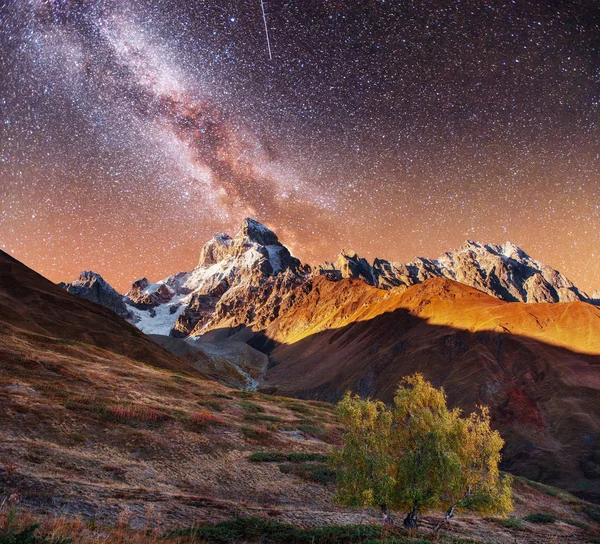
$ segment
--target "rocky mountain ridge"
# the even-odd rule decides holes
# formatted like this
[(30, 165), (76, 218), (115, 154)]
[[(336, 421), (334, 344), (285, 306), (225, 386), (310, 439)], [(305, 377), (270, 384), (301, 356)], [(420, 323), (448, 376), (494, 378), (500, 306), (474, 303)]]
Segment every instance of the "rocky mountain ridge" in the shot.
[(121, 294), (116, 291), (108, 282), (103, 279), (101, 275), (91, 271), (83, 271), (77, 279), (70, 283), (61, 282), (58, 285), (70, 293), (105, 307), (111, 310), (121, 317), (127, 319), (131, 319), (133, 315), (128, 308)]
[(386, 289), (402, 286), (408, 287), (436, 277), (443, 277), (478, 289), (497, 298), (511, 302), (572, 302), (578, 300), (595, 303), (595, 298), (581, 291), (567, 278), (556, 270), (532, 258), (520, 248), (508, 241), (504, 245), (484, 244), (467, 240), (457, 251), (445, 253), (437, 259), (432, 259), (417, 257), (411, 262), (404, 264), (376, 258), (372, 265), (352, 251), (342, 251), (335, 263), (326, 263), (316, 268), (315, 272), (335, 281), (345, 278), (359, 279), (373, 286)]
[(298, 298), (293, 289), (301, 287), (306, 291), (315, 277), (324, 276), (328, 281), (338, 282), (345, 278), (355, 279), (383, 290), (404, 289), (432, 278), (446, 278), (477, 289), (499, 299), (511, 302), (565, 302), (582, 301), (594, 304), (600, 303), (596, 295), (588, 296), (558, 271), (532, 258), (520, 248), (509, 242), (502, 245), (485, 244), (467, 241), (456, 251), (445, 253), (437, 259), (417, 258), (406, 264), (376, 258), (372, 264), (353, 251), (343, 250), (335, 262), (327, 262), (312, 268), (295, 258), (271, 230), (257, 221), (247, 218), (236, 235), (217, 234), (202, 247), (197, 267), (188, 272), (180, 272), (154, 283), (145, 278), (136, 281), (121, 300), (115, 290), (97, 274), (85, 271), (73, 284), (60, 284), (70, 292), (108, 307), (147, 333), (180, 337), (197, 337), (218, 329), (231, 330), (241, 327), (249, 327), (254, 331), (263, 329)]

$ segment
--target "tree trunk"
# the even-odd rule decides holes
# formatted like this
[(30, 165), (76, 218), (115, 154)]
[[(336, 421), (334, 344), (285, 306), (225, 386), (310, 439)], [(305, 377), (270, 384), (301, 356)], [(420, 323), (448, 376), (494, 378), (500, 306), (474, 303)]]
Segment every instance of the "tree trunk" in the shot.
[(382, 514), (382, 523), (385, 524), (386, 524), (388, 520), (387, 507), (386, 503), (381, 503), (380, 506)]
[(406, 529), (418, 529), (418, 505), (414, 505), (413, 509), (409, 512), (405, 519), (404, 518), (403, 524)]

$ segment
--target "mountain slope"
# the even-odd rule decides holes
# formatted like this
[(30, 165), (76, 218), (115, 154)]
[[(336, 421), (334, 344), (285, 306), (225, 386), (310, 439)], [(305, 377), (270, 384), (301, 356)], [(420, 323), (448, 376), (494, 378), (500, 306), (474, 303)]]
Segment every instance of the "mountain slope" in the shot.
[(315, 278), (311, 289), (306, 291), (251, 344), (269, 353), (270, 364), (263, 386), (284, 394), (329, 401), (337, 400), (347, 388), (389, 402), (401, 377), (416, 371), (421, 372), (436, 385), (445, 386), (451, 402), (470, 410), (480, 402), (491, 406), (493, 420), (507, 440), (505, 467), (518, 474), (557, 484), (587, 497), (600, 498), (600, 309), (582, 302), (551, 304), (507, 303), (453, 281), (437, 278), (409, 288), (384, 291), (349, 278), (335, 284), (324, 278)]
[(72, 295), (46, 279), (4, 252), (0, 251), (0, 322), (5, 332), (19, 330), (47, 337), (87, 344), (138, 360), (155, 366), (176, 370), (187, 373), (197, 373), (194, 369), (157, 345), (137, 329), (111, 311), (99, 305)]

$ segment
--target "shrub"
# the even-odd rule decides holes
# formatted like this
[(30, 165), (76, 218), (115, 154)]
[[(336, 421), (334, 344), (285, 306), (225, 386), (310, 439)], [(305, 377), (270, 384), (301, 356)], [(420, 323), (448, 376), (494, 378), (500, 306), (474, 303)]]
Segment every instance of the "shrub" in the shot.
[(252, 421), (253, 420), (265, 421), (272, 422), (277, 422), (281, 421), (281, 418), (272, 415), (257, 413), (249, 413), (244, 416), (244, 419)]
[(318, 462), (326, 462), (329, 460), (329, 456), (325, 454), (311, 453), (299, 452), (295, 452), (288, 455), (288, 460), (294, 462), (311, 462), (309, 461)]
[(510, 529), (518, 529), (522, 527), (522, 520), (518, 519), (514, 517), (510, 517), (508, 518), (484, 518), (487, 520), (498, 524), (505, 528)]
[(234, 390), (236, 391), (231, 391), (230, 394), (243, 399), (251, 399), (256, 397), (256, 394), (252, 392), (240, 390)]
[(248, 459), (253, 462), (282, 462), (288, 460), (288, 455), (284, 453), (278, 452), (257, 452), (250, 455)]
[(299, 430), (316, 438), (324, 438), (327, 434), (327, 430), (325, 427), (308, 424), (304, 424), (297, 427)]
[(295, 412), (310, 416), (313, 415), (313, 411), (308, 407), (305, 405), (298, 403), (286, 403), (286, 407), (291, 410)]
[(323, 463), (328, 461), (329, 457), (325, 454), (300, 452), (287, 453), (279, 452), (256, 452), (248, 457), (249, 460), (255, 462), (282, 462), (287, 461), (295, 463), (312, 462), (318, 462)]
[(243, 401), (239, 403), (239, 406), (243, 408), (246, 412), (253, 413), (260, 413), (264, 412), (264, 409), (260, 406), (248, 401)]
[(525, 521), (533, 523), (542, 524), (547, 524), (555, 522), (558, 519), (554, 515), (546, 513), (535, 513), (527, 516), (523, 518)]
[(194, 413), (187, 422), (188, 427), (192, 430), (195, 431), (207, 429), (208, 427), (213, 426), (224, 425), (225, 423), (223, 420), (207, 411), (203, 411), (198, 413)]
[(243, 434), (246, 438), (257, 440), (262, 440), (267, 438), (272, 434), (268, 430), (260, 428), (243, 426), (242, 425), (241, 430)]
[(325, 485), (329, 483), (335, 482), (335, 471), (325, 464), (323, 463), (307, 463), (309, 462), (298, 465), (290, 465), (293, 467), (287, 472), (291, 472), (306, 480)]
[(134, 423), (139, 422), (143, 423), (158, 424), (163, 423), (171, 419), (169, 414), (145, 406), (144, 405), (118, 405), (105, 407), (102, 413), (105, 419), (119, 423)]
[(219, 393), (216, 393), (212, 395), (214, 396), (214, 397), (223, 399), (232, 400), (235, 398), (228, 395)]
[(132, 424), (141, 423), (156, 425), (166, 422), (172, 419), (170, 415), (163, 411), (143, 405), (135, 404), (118, 404), (108, 405), (100, 400), (95, 398), (80, 397), (66, 401), (63, 405), (67, 408), (73, 410), (79, 410), (91, 412), (99, 414), (102, 418), (111, 422)]
[(219, 412), (223, 411), (223, 407), (222, 406), (219, 402), (213, 401), (197, 401), (198, 406), (205, 406)]
[(205, 540), (213, 544), (223, 544), (248, 541), (266, 544), (271, 544), (287, 542), (297, 544), (344, 544), (361, 543), (370, 538), (379, 538), (382, 533), (382, 528), (377, 525), (365, 525), (331, 526), (304, 529), (291, 525), (258, 518), (239, 518), (215, 524), (209, 524), (182, 530), (173, 531), (164, 536), (192, 536), (199, 541)]

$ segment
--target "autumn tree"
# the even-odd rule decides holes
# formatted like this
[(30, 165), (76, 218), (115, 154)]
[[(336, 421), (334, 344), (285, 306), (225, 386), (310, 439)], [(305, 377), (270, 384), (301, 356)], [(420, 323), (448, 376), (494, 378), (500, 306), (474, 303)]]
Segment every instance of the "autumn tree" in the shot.
[(385, 518), (388, 509), (408, 511), (404, 521), (405, 528), (417, 528), (419, 514), (432, 509), (445, 508), (447, 521), (460, 509), (486, 513), (506, 514), (512, 509), (512, 503), (509, 478), (501, 476), (498, 467), (503, 441), (498, 432), (491, 429), (488, 409), (484, 407), (464, 418), (459, 409), (449, 410), (443, 389), (436, 389), (419, 374), (403, 379), (395, 394), (393, 405), (389, 407), (380, 402), (347, 394), (338, 405), (338, 412), (341, 423), (346, 427), (342, 447), (334, 450), (331, 460), (337, 471), (336, 501), (347, 506), (380, 506)]

